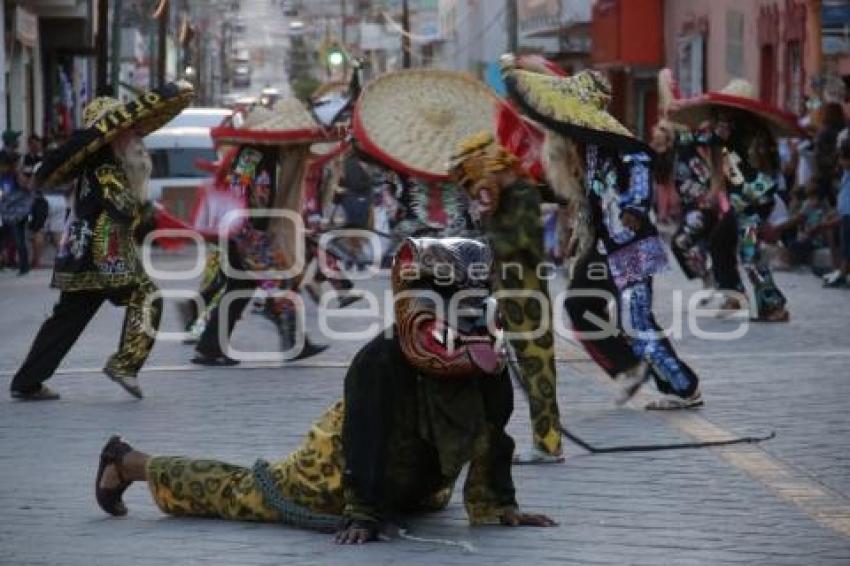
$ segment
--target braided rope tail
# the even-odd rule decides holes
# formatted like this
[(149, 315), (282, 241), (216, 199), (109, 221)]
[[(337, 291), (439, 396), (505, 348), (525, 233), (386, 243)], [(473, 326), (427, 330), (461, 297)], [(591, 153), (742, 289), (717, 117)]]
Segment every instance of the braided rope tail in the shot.
[[(699, 442), (641, 445), (628, 445), (609, 447), (600, 447), (592, 445), (568, 430), (560, 421), (558, 427), (562, 435), (591, 454), (600, 454), (661, 451), (687, 449), (694, 449), (741, 444), (754, 444), (773, 439), (776, 435), (775, 430), (764, 436), (747, 436), (724, 440)], [(521, 372), (512, 347), (508, 345), (508, 358), (511, 376), (520, 387), (527, 401), (529, 400), (529, 392), (520, 376)]]

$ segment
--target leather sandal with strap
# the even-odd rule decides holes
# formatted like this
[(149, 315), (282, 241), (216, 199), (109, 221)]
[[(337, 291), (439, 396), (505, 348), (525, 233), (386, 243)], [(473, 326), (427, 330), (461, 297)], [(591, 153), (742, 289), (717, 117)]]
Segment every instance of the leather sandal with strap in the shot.
[[(120, 436), (113, 435), (103, 448), (101, 452), (99, 465), (96, 477), (95, 492), (97, 503), (105, 512), (114, 516), (125, 516), (128, 511), (122, 500), (123, 492), (130, 486), (132, 482), (125, 480), (121, 472), (121, 463), (124, 457), (133, 450), (130, 445), (122, 441)], [(113, 465), (120, 483), (112, 488), (101, 488), (102, 479), (106, 469), (109, 465)]]

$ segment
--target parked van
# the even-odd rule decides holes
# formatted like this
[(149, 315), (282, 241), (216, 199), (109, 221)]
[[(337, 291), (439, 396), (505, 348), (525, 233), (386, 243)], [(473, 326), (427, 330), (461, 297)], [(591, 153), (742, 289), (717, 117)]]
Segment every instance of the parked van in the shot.
[(189, 220), (199, 185), (211, 177), (210, 173), (198, 167), (199, 162), (215, 162), (218, 158), (210, 133), (210, 128), (202, 127), (165, 127), (145, 137), (145, 144), (151, 156), (153, 167), (150, 185), (150, 198), (162, 203), (169, 212), (184, 220)]
[(232, 110), (228, 108), (208, 107), (191, 107), (185, 109), (163, 127), (168, 128), (189, 127), (212, 128), (222, 125), (222, 122), (232, 114)]

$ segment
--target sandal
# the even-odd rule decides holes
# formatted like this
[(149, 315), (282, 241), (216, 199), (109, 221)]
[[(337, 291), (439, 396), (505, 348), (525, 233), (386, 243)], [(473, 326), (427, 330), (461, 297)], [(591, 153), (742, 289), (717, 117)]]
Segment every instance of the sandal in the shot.
[[(133, 450), (130, 445), (122, 441), (120, 436), (113, 435), (103, 448), (100, 457), (100, 461), (96, 477), (95, 492), (97, 503), (105, 512), (114, 516), (125, 516), (128, 511), (122, 500), (122, 495), (132, 482), (125, 480), (121, 472), (121, 462), (126, 455)], [(114, 465), (120, 484), (113, 488), (101, 488), (102, 478), (106, 469), (110, 465)]]

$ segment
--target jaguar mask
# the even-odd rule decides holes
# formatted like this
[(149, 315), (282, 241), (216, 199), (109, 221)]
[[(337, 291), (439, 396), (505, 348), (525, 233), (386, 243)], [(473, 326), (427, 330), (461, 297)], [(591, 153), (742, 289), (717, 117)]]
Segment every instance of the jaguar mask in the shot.
[(396, 325), (402, 350), (409, 363), (427, 375), (442, 378), (459, 378), (498, 374), (505, 368), (505, 357), (502, 332), (492, 291), (493, 256), (489, 246), (475, 240), (463, 238), (408, 238), (396, 253), (392, 270), (392, 285)]
[(502, 185), (499, 179), (500, 174), (518, 171), (518, 160), (496, 142), (490, 132), (481, 132), (465, 139), (458, 147), (450, 162), (450, 171), (452, 178), (470, 197), (475, 202), (479, 216), (486, 217), (492, 215), (499, 207)]

